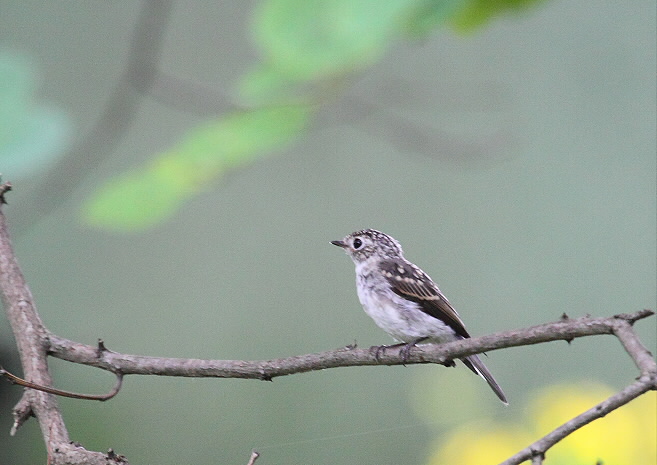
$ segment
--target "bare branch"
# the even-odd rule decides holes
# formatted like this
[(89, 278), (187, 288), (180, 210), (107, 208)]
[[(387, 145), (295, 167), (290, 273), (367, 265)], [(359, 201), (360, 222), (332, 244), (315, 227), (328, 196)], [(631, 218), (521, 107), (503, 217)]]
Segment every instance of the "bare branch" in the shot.
[(79, 343), (51, 334), (49, 349), (51, 355), (61, 359), (125, 374), (196, 377), (238, 378), (268, 380), (282, 376), (339, 367), (433, 363), (441, 364), (470, 355), (510, 347), (541, 343), (558, 340), (570, 340), (581, 337), (614, 333), (619, 321), (628, 323), (653, 315), (651, 310), (643, 310), (633, 314), (603, 318), (586, 317), (554, 322), (523, 329), (502, 332), (480, 337), (437, 345), (423, 345), (412, 348), (404, 363), (399, 354), (400, 348), (383, 351), (378, 357), (370, 348), (359, 349), (352, 346), (330, 351), (262, 361), (190, 359), (154, 357), (120, 353), (106, 350), (99, 354), (96, 347)]
[(621, 343), (641, 371), (640, 377), (634, 382), (621, 391), (560, 426), (548, 434), (500, 464), (501, 465), (516, 465), (531, 459), (533, 463), (541, 464), (547, 452), (550, 448), (576, 430), (626, 404), (632, 400), (651, 390), (657, 390), (657, 364), (640, 340), (633, 328), (631, 315), (617, 315), (614, 325), (614, 333), (619, 339)]
[[(550, 433), (500, 464), (501, 465), (516, 465), (531, 459), (533, 464), (537, 457), (544, 457), (547, 450), (576, 430), (595, 420), (603, 417), (612, 411), (624, 405), (647, 391), (657, 389), (654, 381), (651, 383), (644, 380), (638, 380), (621, 391), (583, 413), (565, 423)], [(538, 463), (542, 463), (542, 459)]]
[(619, 321), (614, 330), (614, 334), (615, 334), (642, 374), (649, 373), (655, 369), (655, 360), (652, 355), (642, 343), (633, 328), (631, 320), (627, 320), (626, 325)]
[[(48, 370), (46, 349), (48, 344), (47, 339), (47, 331), (35, 308), (32, 296), (16, 261), (9, 239), (4, 214), (0, 213), (0, 289), (4, 306), (15, 337), (24, 372), (25, 378), (36, 384), (47, 386), (52, 385), (52, 379)], [(69, 443), (69, 437), (55, 398), (49, 394), (28, 389), (14, 411), (14, 430), (33, 414), (39, 418), (42, 434), (47, 443), (53, 442), (65, 444)]]
[[(32, 296), (14, 255), (11, 245), (4, 214), (0, 208), (0, 290), (4, 307), (15, 338), (23, 369), (24, 377), (28, 382), (47, 387), (52, 386), (52, 378), (47, 366), (48, 332), (38, 314)], [(53, 465), (108, 465), (114, 463), (128, 463), (123, 460), (119, 461), (98, 452), (89, 451), (71, 442), (58, 405), (56, 397), (52, 394), (28, 388), (14, 408), (14, 423), (9, 434), (14, 435), (19, 427), (32, 415), (37, 418), (48, 453), (48, 464)], [(11, 185), (5, 183), (0, 188), (0, 192), (5, 193)]]

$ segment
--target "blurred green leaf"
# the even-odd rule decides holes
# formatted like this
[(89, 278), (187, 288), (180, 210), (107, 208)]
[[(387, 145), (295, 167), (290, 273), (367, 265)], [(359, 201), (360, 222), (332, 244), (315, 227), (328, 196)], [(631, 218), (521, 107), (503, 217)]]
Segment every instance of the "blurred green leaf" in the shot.
[(409, 17), (422, 0), (270, 0), (263, 3), (255, 17), (254, 30), (256, 42), (265, 55), (265, 63), (292, 79), (312, 79), (325, 78), (366, 68), (382, 55), (395, 37), (407, 23)]
[(427, 35), (437, 26), (447, 21), (455, 11), (466, 6), (469, 0), (404, 0), (354, 1), (340, 0), (321, 1), (313, 0), (271, 0), (264, 3), (256, 15), (254, 34), (267, 59), (254, 70), (243, 77), (239, 86), (239, 93), (244, 102), (250, 105), (265, 104), (301, 98), (301, 92), (309, 88), (309, 83), (334, 78), (369, 66), (379, 59), (386, 49), (402, 32), (415, 37)]
[(176, 147), (158, 157), (145, 167), (118, 176), (110, 180), (95, 193), (83, 208), (83, 220), (92, 225), (105, 229), (128, 232), (149, 227), (171, 216), (180, 206), (183, 201), (216, 180), (228, 170), (243, 165), (283, 147), (292, 141), (306, 126), (311, 110), (309, 106), (296, 105), (262, 108), (251, 111), (234, 113), (225, 118), (193, 131)]
[(431, 33), (439, 26), (445, 23), (453, 16), (455, 12), (465, 7), (469, 2), (469, 0), (429, 0), (419, 3), (409, 20), (406, 26), (406, 32), (415, 37), (424, 37)]
[(425, 35), (438, 25), (449, 22), (463, 29), (481, 24), (492, 16), (508, 9), (520, 9), (538, 0), (440, 0), (268, 0), (261, 3), (254, 16), (254, 39), (264, 55), (264, 61), (240, 81), (240, 95), (247, 104), (260, 106), (252, 111), (237, 112), (195, 130), (175, 147), (160, 156), (147, 166), (116, 177), (99, 190), (86, 205), (83, 215), (86, 221), (96, 226), (116, 230), (129, 231), (148, 227), (173, 214), (183, 201), (223, 175), (226, 170), (241, 166), (289, 143), (303, 131), (315, 107), (298, 102), (311, 100), (303, 92), (315, 91), (345, 75), (371, 66), (401, 34)]
[(16, 53), (2, 52), (0, 56), (0, 171), (13, 179), (44, 169), (62, 153), (68, 137), (70, 122), (64, 113), (54, 108), (36, 105), (33, 103), (35, 67), (28, 57)]
[(519, 13), (544, 0), (469, 0), (466, 5), (455, 14), (450, 21), (451, 25), (456, 29), (463, 32), (469, 32), (484, 25), (492, 19), (507, 13)]
[(263, 152), (278, 149), (286, 145), (304, 129), (313, 107), (306, 105), (286, 105), (260, 108), (249, 111), (236, 112), (221, 120), (194, 131), (180, 146), (176, 151), (181, 157), (188, 157), (193, 163), (214, 165), (218, 163), (225, 167), (232, 167), (263, 155)]
[(159, 170), (155, 167), (143, 170), (136, 170), (123, 174), (107, 183), (99, 189), (86, 205), (83, 212), (85, 221), (93, 226), (116, 231), (129, 231), (149, 227), (167, 218), (177, 209), (188, 194), (174, 175), (166, 170)]
[(277, 102), (287, 101), (288, 102), (299, 98), (300, 90), (297, 85), (299, 81), (291, 78), (281, 73), (275, 68), (262, 64), (259, 67), (243, 76), (238, 85), (238, 91), (241, 101), (246, 105), (254, 105), (273, 104)]

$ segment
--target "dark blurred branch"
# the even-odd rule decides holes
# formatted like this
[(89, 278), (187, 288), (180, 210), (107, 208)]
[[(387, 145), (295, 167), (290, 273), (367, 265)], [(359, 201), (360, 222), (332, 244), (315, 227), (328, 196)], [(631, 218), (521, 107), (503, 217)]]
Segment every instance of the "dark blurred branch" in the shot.
[[(102, 341), (95, 347), (56, 336), (45, 327), (35, 307), (32, 296), (13, 253), (1, 202), (11, 185), (0, 185), (0, 290), (6, 313), (16, 341), (28, 387), (14, 409), (14, 422), (12, 434), (31, 416), (37, 417), (48, 452), (49, 465), (127, 463), (124, 457), (111, 451), (107, 454), (87, 451), (71, 442), (55, 397), (60, 391), (53, 388), (47, 362), (49, 356), (110, 371), (120, 379), (129, 374), (194, 377), (209, 377), (271, 380), (276, 377), (338, 367), (424, 363), (446, 364), (452, 360), (481, 352), (559, 340), (569, 341), (580, 337), (606, 334), (616, 336), (641, 372), (637, 381), (592, 409), (574, 418), (507, 461), (505, 465), (518, 464), (529, 459), (540, 465), (547, 450), (570, 433), (618, 408), (649, 390), (657, 390), (657, 364), (631, 327), (637, 321), (655, 314), (650, 310), (604, 318), (587, 317), (571, 319), (564, 315), (560, 321), (466, 340), (437, 345), (426, 345), (413, 348), (403, 363), (398, 348), (380, 352), (371, 348), (361, 349), (351, 346), (331, 351), (263, 361), (211, 360), (151, 357), (118, 353), (107, 349)], [(94, 400), (106, 400), (107, 396), (94, 396)], [(45, 388), (48, 392), (28, 388)]]
[(79, 185), (71, 179), (83, 179), (101, 164), (118, 144), (133, 122), (142, 101), (142, 96), (152, 85), (157, 76), (157, 66), (159, 61), (172, 4), (171, 0), (144, 0), (131, 43), (127, 64), (123, 73), (114, 86), (104, 111), (88, 134), (77, 142), (65, 157), (61, 158), (54, 167), (45, 174), (38, 185), (25, 194), (17, 204), (21, 214), (16, 220), (15, 231), (18, 235), (24, 233), (69, 198)]
[(197, 115), (206, 116), (214, 116), (228, 111), (237, 107), (232, 103), (228, 96), (216, 90), (198, 83), (188, 80), (169, 75), (159, 71), (156, 79), (149, 91), (148, 96), (162, 104)]

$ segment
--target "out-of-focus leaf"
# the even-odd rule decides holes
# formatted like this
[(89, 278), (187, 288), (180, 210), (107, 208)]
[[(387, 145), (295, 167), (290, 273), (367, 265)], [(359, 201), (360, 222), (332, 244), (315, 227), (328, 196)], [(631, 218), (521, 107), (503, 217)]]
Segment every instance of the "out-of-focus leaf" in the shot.
[(289, 101), (298, 97), (300, 91), (296, 85), (298, 82), (279, 72), (276, 69), (263, 64), (258, 68), (250, 72), (243, 76), (239, 83), (238, 91), (241, 101), (246, 105), (256, 105), (271, 104), (283, 101)]
[(229, 169), (243, 165), (283, 147), (294, 139), (306, 126), (311, 110), (308, 106), (297, 105), (262, 108), (251, 111), (234, 113), (225, 118), (193, 131), (176, 147), (158, 157), (145, 167), (119, 176), (109, 181), (96, 192), (83, 209), (84, 220), (91, 225), (105, 229), (127, 232), (146, 228), (158, 223), (175, 213), (185, 200), (217, 179)]
[(183, 141), (176, 151), (179, 155), (187, 158), (195, 163), (206, 165), (218, 163), (223, 166), (230, 167), (249, 161), (254, 158), (262, 156), (262, 152), (279, 149), (287, 144), (300, 133), (307, 123), (312, 107), (305, 105), (288, 105), (259, 108), (249, 111), (237, 112), (215, 123), (210, 124), (193, 132), (187, 139)]
[(84, 220), (91, 225), (105, 229), (117, 231), (129, 231), (149, 227), (169, 217), (181, 204), (190, 193), (183, 187), (184, 183), (168, 170), (161, 170), (156, 167), (149, 167), (149, 169), (132, 171), (121, 175), (102, 186), (85, 206), (84, 213)]
[(265, 62), (283, 75), (299, 80), (325, 78), (362, 69), (370, 65), (384, 53), (391, 41), (402, 29), (421, 1), (417, 0), (270, 0), (263, 3), (255, 18), (254, 29), (256, 42), (265, 55)]
[(30, 174), (38, 170), (42, 170), (61, 154), (68, 138), (70, 121), (64, 113), (54, 108), (34, 105), (33, 100), (34, 86), (34, 66), (27, 57), (14, 53), (2, 52), (0, 56), (0, 171), (13, 179)]
[(457, 30), (464, 32), (469, 32), (484, 25), (489, 21), (495, 17), (510, 13), (519, 13), (544, 0), (469, 0), (465, 6), (454, 14), (450, 21), (451, 25)]
[(468, 5), (469, 0), (427, 0), (423, 2), (419, 2), (418, 6), (409, 19), (405, 29), (408, 34), (414, 37), (424, 37), (431, 33), (439, 26), (447, 22), (455, 13)]
[(84, 217), (91, 224), (108, 229), (129, 231), (148, 227), (173, 214), (185, 199), (222, 176), (225, 171), (245, 164), (283, 146), (299, 136), (314, 109), (311, 105), (299, 103), (308, 100), (304, 92), (313, 91), (346, 75), (372, 65), (401, 34), (424, 35), (437, 25), (450, 22), (458, 27), (481, 23), (493, 15), (508, 9), (518, 9), (540, 0), (492, 0), (490, 5), (481, 0), (267, 0), (261, 3), (254, 16), (254, 37), (264, 56), (263, 62), (240, 82), (240, 95), (250, 105), (258, 105), (256, 110), (235, 113), (193, 131), (175, 147), (163, 154), (146, 166), (111, 180), (94, 195), (84, 208)]

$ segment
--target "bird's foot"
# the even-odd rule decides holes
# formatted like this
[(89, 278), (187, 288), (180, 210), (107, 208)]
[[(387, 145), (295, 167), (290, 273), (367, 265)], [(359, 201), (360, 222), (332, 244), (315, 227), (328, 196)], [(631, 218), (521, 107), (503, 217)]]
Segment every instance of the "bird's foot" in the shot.
[(400, 358), (402, 362), (402, 365), (406, 366), (406, 362), (408, 359), (412, 348), (416, 346), (414, 342), (410, 343), (407, 343), (402, 346), (399, 352)]
[(414, 347), (419, 343), (426, 340), (426, 337), (422, 337), (417, 339), (410, 342), (405, 342), (389, 345), (373, 346), (370, 350), (374, 352), (374, 355), (377, 361), (380, 361), (380, 355), (385, 352), (385, 350), (393, 348), (400, 348), (399, 355), (404, 367), (410, 355), (410, 350)]
[(386, 349), (394, 346), (390, 346), (383, 345), (379, 346), (373, 346), (370, 348), (370, 352), (373, 353), (374, 356), (377, 362), (380, 362), (380, 358), (381, 354), (385, 352)]
[(404, 346), (400, 350), (399, 354), (403, 365), (405, 366), (410, 354), (411, 349), (415, 347), (419, 343), (424, 341), (428, 339), (427, 337), (423, 337), (404, 344), (398, 344)]
[(375, 359), (380, 362), (380, 356), (388, 349), (400, 347), (408, 345), (405, 343), (396, 343), (398, 344), (388, 345), (374, 346), (370, 348), (370, 351), (374, 353)]

